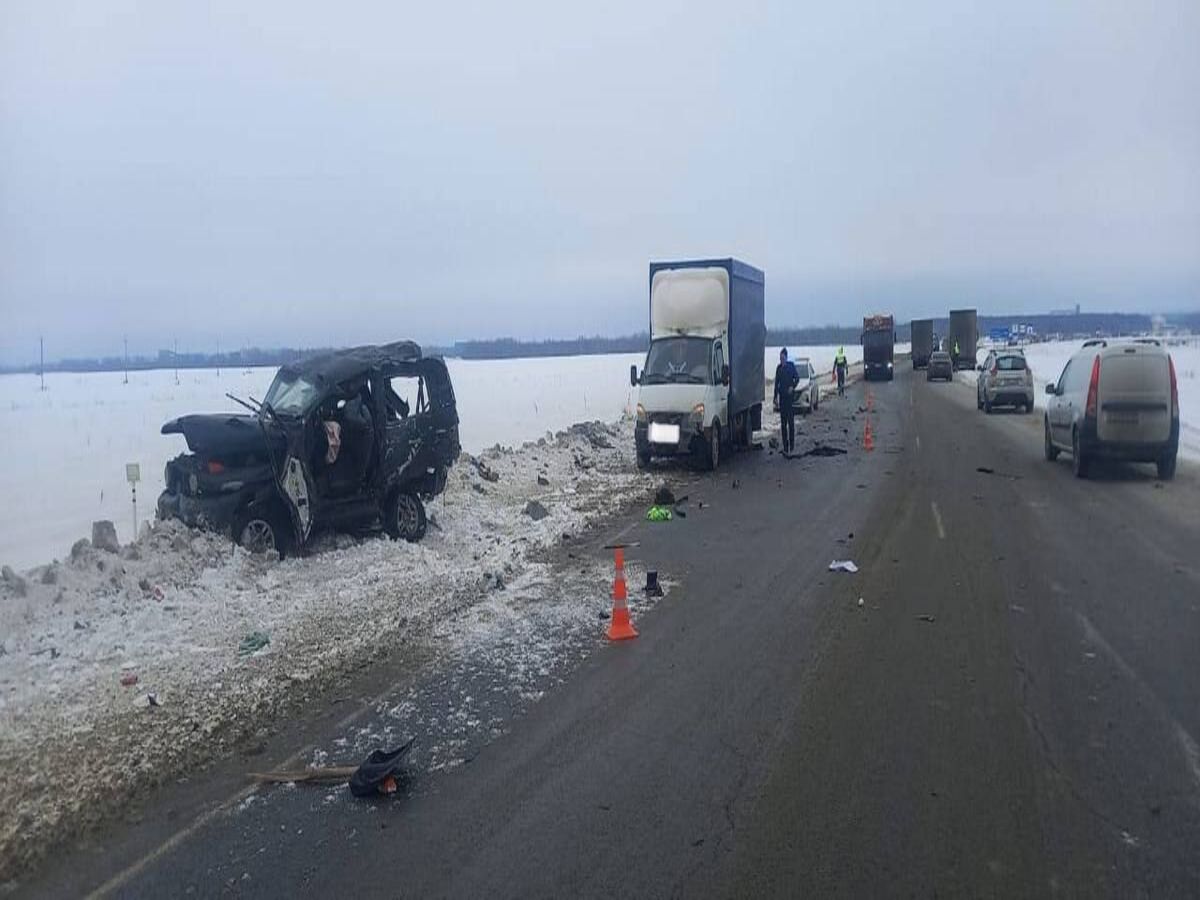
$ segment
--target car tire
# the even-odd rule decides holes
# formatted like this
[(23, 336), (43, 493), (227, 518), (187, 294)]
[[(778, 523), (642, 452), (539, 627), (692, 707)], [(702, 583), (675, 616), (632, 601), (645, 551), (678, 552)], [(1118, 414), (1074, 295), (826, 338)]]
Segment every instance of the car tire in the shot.
[(1160, 456), (1156, 462), (1158, 479), (1165, 481), (1173, 480), (1176, 472), (1177, 456), (1176, 451), (1171, 451)]
[(423, 502), (415, 493), (408, 491), (397, 491), (390, 499), (385, 510), (384, 525), (386, 533), (394, 540), (404, 540), (410, 543), (418, 542), (424, 537), (427, 527), (427, 516)]
[(282, 558), (287, 556), (291, 548), (291, 527), (285, 516), (277, 510), (256, 510), (243, 512), (236, 521), (234, 529), (235, 542), (249, 553), (258, 554), (274, 551)]
[(1080, 440), (1078, 428), (1072, 430), (1072, 461), (1073, 471), (1076, 477), (1082, 479), (1087, 479), (1090, 466), (1090, 461), (1085, 452), (1082, 450)]
[(983, 404), (983, 409), (986, 415), (992, 413), (992, 403), (985, 397)]
[(1048, 417), (1044, 418), (1044, 451), (1045, 459), (1050, 462), (1056, 461), (1060, 452), (1054, 445), (1052, 441)]
[(720, 427), (719, 422), (715, 420), (710, 429), (710, 434), (704, 460), (706, 468), (711, 471), (715, 471), (719, 466), (721, 454)]

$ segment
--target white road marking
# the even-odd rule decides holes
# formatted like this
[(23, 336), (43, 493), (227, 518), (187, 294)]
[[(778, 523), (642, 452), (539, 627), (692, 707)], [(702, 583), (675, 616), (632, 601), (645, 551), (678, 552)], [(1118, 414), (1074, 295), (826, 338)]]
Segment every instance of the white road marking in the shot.
[(943, 540), (945, 539), (945, 532), (940, 512), (936, 502), (931, 502), (931, 507), (937, 530), (939, 538)]

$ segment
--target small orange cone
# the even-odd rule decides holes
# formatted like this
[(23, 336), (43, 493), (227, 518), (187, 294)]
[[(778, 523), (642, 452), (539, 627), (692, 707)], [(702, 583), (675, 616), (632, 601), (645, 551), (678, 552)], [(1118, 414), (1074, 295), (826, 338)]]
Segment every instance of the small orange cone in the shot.
[(869, 452), (874, 450), (874, 443), (870, 420), (867, 419), (864, 430), (863, 441), (864, 450)]
[(615, 641), (636, 638), (638, 634), (632, 624), (627, 603), (627, 590), (624, 572), (624, 559), (623, 548), (618, 547), (614, 549), (615, 576), (613, 586), (613, 608), (610, 626), (607, 631), (607, 639)]

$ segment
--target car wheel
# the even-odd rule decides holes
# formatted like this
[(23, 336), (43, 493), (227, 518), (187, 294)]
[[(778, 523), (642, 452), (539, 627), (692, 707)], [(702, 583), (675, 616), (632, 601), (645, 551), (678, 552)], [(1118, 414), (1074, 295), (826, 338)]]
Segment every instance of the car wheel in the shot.
[(1044, 419), (1044, 453), (1047, 461), (1054, 462), (1058, 457), (1060, 452), (1054, 445), (1051, 438), (1051, 434), (1048, 417)]
[(1163, 454), (1156, 462), (1158, 478), (1165, 481), (1173, 479), (1176, 472), (1177, 455), (1175, 451)]
[(1090, 461), (1082, 450), (1079, 436), (1078, 427), (1072, 430), (1072, 442), (1073, 470), (1076, 477), (1082, 479), (1087, 478)]
[(991, 414), (992, 410), (992, 403), (985, 398), (983, 404), (983, 409), (986, 414)]
[(714, 471), (718, 468), (720, 460), (720, 428), (719, 423), (715, 419), (710, 429), (710, 438), (708, 444), (706, 460), (705, 460), (707, 468)]
[(425, 534), (427, 526), (427, 517), (423, 503), (416, 494), (408, 491), (398, 491), (389, 502), (385, 515), (385, 531), (395, 540), (402, 539), (411, 543), (421, 540)]
[(238, 521), (235, 532), (237, 544), (251, 554), (261, 554), (273, 551), (278, 553), (281, 558), (285, 556), (289, 548), (288, 529), (283, 520), (282, 516), (272, 512), (260, 511), (244, 514)]

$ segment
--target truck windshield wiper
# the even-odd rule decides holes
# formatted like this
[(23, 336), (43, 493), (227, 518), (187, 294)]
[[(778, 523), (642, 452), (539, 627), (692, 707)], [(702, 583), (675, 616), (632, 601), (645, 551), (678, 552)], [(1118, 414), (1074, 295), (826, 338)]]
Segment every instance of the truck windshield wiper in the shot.
[(703, 379), (700, 377), (690, 373), (684, 372), (677, 372), (670, 375), (670, 380), (675, 381), (683, 380), (689, 383), (703, 383)]
[(237, 403), (257, 415), (260, 411), (261, 407), (257, 407), (246, 401), (228, 392), (224, 395), (229, 399)]
[(642, 383), (647, 384), (649, 383), (666, 382), (666, 376), (660, 373), (643, 373), (642, 379)]

